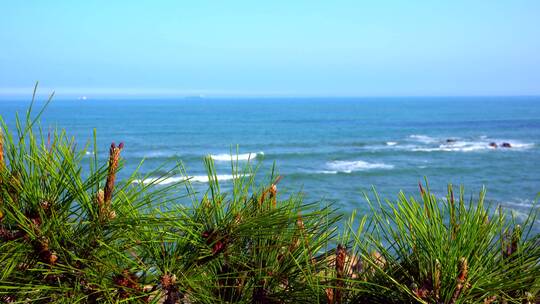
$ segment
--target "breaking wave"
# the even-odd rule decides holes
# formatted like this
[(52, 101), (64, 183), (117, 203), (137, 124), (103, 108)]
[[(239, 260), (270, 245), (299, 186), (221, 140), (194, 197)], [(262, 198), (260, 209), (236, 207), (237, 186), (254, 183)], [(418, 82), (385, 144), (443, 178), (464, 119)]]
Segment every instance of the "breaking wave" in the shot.
[[(457, 137), (437, 138), (424, 135), (419, 135), (416, 134), (408, 136), (409, 143), (402, 145), (392, 145), (392, 148), (409, 151), (418, 152), (435, 152), (439, 151), (448, 152), (470, 152), (488, 150), (503, 150), (507, 151), (528, 149), (534, 147), (535, 143), (526, 143), (515, 140), (490, 138), (485, 135), (480, 136), (475, 139), (464, 139)], [(509, 144), (511, 147), (504, 147), (503, 144)]]
[(324, 170), (318, 171), (318, 173), (327, 174), (347, 173), (351, 173), (357, 171), (365, 171), (377, 169), (392, 169), (395, 167), (392, 165), (381, 163), (371, 163), (359, 160), (354, 161), (337, 161), (327, 162), (326, 166), (328, 170)]
[[(414, 146), (410, 148), (410, 151), (421, 152), (435, 152), (439, 151), (448, 152), (470, 152), (490, 150), (509, 150), (507, 151), (516, 150), (523, 150), (528, 149), (533, 147), (535, 145), (532, 143), (523, 143), (515, 141), (455, 141), (441, 144), (437, 146), (425, 147)], [(509, 148), (502, 147), (502, 143), (509, 143), (511, 147)], [(493, 142), (498, 146), (490, 146)]]
[(410, 135), (409, 138), (415, 141), (421, 142), (424, 143), (433, 143), (438, 141), (438, 140), (432, 137), (426, 135), (422, 135), (412, 134), (414, 135)]
[(239, 154), (237, 155), (225, 153), (224, 154), (220, 154), (210, 155), (211, 158), (216, 161), (232, 161), (230, 160), (236, 161), (234, 160), (244, 161), (253, 160), (264, 155), (264, 152), (260, 151), (261, 152), (251, 153)]
[[(208, 175), (196, 175), (187, 177), (183, 176), (175, 176), (160, 178), (149, 178), (142, 180), (136, 180), (132, 183), (145, 185), (148, 184), (167, 185), (175, 183), (178, 183), (186, 181), (198, 183), (209, 183)], [(219, 182), (228, 181), (232, 180), (236, 178), (240, 178), (242, 176), (235, 176), (227, 174), (223, 174), (221, 175), (217, 175), (217, 179)]]

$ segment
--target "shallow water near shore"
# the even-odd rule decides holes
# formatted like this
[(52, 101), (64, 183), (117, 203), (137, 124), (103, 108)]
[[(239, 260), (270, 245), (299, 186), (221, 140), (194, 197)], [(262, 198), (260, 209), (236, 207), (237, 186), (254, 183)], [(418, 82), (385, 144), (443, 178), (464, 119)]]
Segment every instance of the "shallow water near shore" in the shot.
[[(246, 161), (261, 162), (261, 177), (266, 176), (274, 161), (283, 179), (278, 186), (281, 193), (302, 191), (307, 202), (322, 200), (335, 203), (341, 212), (349, 213), (353, 208), (365, 213), (368, 207), (362, 193), (374, 185), (382, 198), (395, 199), (401, 189), (408, 195), (417, 195), (418, 182), (428, 178), (432, 192), (441, 197), (445, 195), (447, 183), (466, 186), (466, 196), (476, 196), (484, 184), (487, 188), (487, 201), (515, 210), (517, 216), (522, 216), (533, 204), (540, 188), (540, 97), (465, 97), (427, 98), (408, 97), (404, 98), (245, 98), (157, 99), (109, 100), (105, 99), (71, 100), (54, 100), (44, 114), (42, 124), (45, 131), (48, 126), (58, 126), (75, 138), (80, 148), (92, 141), (92, 128), (97, 129), (98, 157), (105, 161), (110, 143), (124, 141), (125, 167), (119, 177), (127, 177), (145, 157), (141, 173), (146, 174), (168, 161), (171, 168), (177, 160), (183, 162), (196, 189), (203, 191), (207, 181), (202, 159), (204, 155), (212, 155), (225, 190), (232, 179), (230, 155), (239, 145), (239, 154), (232, 157), (241, 164)], [(22, 101), (0, 101), (0, 114), (13, 131), (16, 110), (22, 115), (29, 103)], [(161, 182), (167, 184), (183, 178), (177, 175)], [(88, 157), (95, 153), (90, 146)], [(512, 148), (500, 147), (508, 142)]]

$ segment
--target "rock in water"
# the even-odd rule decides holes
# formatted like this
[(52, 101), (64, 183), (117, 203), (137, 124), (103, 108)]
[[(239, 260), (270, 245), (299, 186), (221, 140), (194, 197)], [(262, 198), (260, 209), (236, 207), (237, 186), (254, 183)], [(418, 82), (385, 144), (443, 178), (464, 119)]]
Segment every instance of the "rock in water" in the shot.
[(501, 146), (505, 148), (511, 148), (512, 147), (510, 143), (504, 142)]

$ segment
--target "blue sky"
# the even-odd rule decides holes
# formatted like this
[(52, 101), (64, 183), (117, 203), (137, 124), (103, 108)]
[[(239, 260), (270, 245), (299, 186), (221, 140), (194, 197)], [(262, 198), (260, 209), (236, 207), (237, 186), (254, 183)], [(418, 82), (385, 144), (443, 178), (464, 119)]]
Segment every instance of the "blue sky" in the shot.
[(26, 1), (3, 1), (0, 5), (0, 96), (27, 95), (35, 80), (39, 80), (44, 91), (55, 89), (60, 96), (177, 96), (201, 94), (211, 96), (358, 96), (451, 95), (540, 95), (540, 1), (313, 1)]

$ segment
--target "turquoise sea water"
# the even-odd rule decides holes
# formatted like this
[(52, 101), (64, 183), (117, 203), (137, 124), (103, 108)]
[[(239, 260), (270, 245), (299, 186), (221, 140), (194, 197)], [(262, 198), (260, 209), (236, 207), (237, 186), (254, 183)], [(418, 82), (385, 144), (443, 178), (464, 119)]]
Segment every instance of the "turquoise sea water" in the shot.
[[(43, 115), (43, 126), (59, 126), (76, 138), (81, 148), (91, 140), (93, 127), (98, 131), (98, 156), (105, 161), (110, 142), (125, 142), (124, 156), (126, 165), (120, 176), (125, 177), (146, 157), (141, 173), (146, 173), (168, 161), (182, 160), (197, 189), (202, 189), (206, 181), (202, 160), (204, 155), (212, 154), (225, 187), (230, 181), (230, 151), (239, 145), (239, 160), (253, 159), (262, 163), (261, 175), (275, 162), (283, 179), (278, 186), (281, 193), (303, 191), (307, 202), (324, 199), (334, 203), (345, 214), (355, 208), (365, 212), (367, 205), (362, 193), (375, 186), (382, 198), (395, 199), (400, 189), (413, 196), (418, 193), (418, 182), (427, 177), (433, 192), (440, 196), (445, 195), (447, 183), (466, 186), (466, 194), (476, 196), (483, 184), (488, 188), (487, 200), (513, 209), (520, 215), (531, 206), (540, 190), (540, 97), (470, 97), (425, 98), (412, 97), (408, 98), (375, 98), (235, 99), (87, 100), (55, 100)], [(24, 112), (29, 102), (1, 101), (0, 115), (13, 128), (15, 111)], [(504, 142), (510, 143), (512, 148), (493, 148), (488, 145), (493, 142), (500, 146)]]

